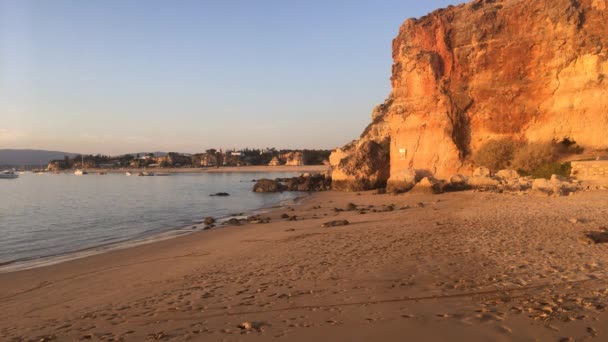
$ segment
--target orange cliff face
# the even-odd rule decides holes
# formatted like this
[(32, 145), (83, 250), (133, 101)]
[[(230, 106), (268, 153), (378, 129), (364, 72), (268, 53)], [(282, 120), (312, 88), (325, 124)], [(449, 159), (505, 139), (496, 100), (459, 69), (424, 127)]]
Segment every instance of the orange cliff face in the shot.
[[(374, 121), (354, 146), (361, 146), (364, 141), (390, 141), (390, 170), (389, 187), (399, 188), (408, 184), (408, 170), (415, 170), (420, 174), (431, 174), (444, 179), (454, 174), (468, 172), (467, 158), (488, 140), (503, 137), (510, 137), (531, 142), (570, 139), (587, 148), (608, 148), (608, 23), (608, 7), (605, 0), (479, 0), (467, 4), (436, 11), (422, 18), (406, 20), (393, 43), (392, 91), (387, 101), (373, 112)], [(341, 183), (356, 182), (364, 175), (345, 175), (334, 155), (334, 172)]]

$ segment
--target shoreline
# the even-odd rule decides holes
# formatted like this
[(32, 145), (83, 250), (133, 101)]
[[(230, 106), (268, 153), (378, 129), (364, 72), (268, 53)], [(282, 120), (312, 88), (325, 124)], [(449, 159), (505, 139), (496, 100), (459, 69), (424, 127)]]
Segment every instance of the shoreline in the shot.
[[(261, 341), (273, 338), (286, 341), (335, 340), (343, 341), (402, 340), (404, 329), (412, 340), (444, 341), (453, 339), (474, 340), (584, 340), (608, 335), (608, 327), (600, 323), (608, 320), (608, 290), (604, 289), (608, 275), (608, 244), (582, 244), (579, 239), (586, 231), (597, 231), (608, 218), (606, 191), (589, 191), (567, 197), (520, 196), (470, 191), (437, 195), (423, 194), (379, 195), (372, 192), (342, 193), (330, 191), (311, 194), (296, 204), (269, 210), (270, 223), (233, 226), (205, 231), (34, 269), (0, 274), (0, 300), (2, 304), (0, 336), (8, 340), (47, 340), (109, 339), (135, 341), (150, 339), (170, 340), (230, 340)], [(321, 224), (334, 220), (348, 220), (349, 225), (326, 228)], [(237, 326), (249, 321), (255, 328), (245, 330)]]
[[(330, 166), (324, 165), (316, 165), (288, 166), (282, 165), (280, 166), (250, 166), (210, 168), (194, 168), (190, 167), (178, 168), (162, 168), (158, 167), (152, 168), (133, 168), (129, 167), (119, 168), (87, 168), (86, 170), (91, 174), (102, 172), (114, 174), (132, 172), (134, 177), (139, 172), (145, 171), (157, 173), (182, 174), (209, 173), (315, 173), (328, 171)], [(63, 174), (70, 174), (76, 170), (66, 170), (56, 171), (56, 173)], [(45, 173), (54, 174), (52, 170)]]
[(218, 217), (213, 217), (216, 221), (216, 227), (205, 229), (203, 222), (205, 217), (198, 219), (192, 224), (183, 225), (170, 228), (164, 230), (140, 234), (124, 240), (98, 245), (88, 247), (76, 250), (45, 256), (26, 259), (11, 260), (0, 263), (0, 274), (5, 274), (55, 265), (71, 261), (121, 250), (172, 239), (196, 233), (201, 233), (210, 230), (215, 230), (228, 227), (221, 224), (232, 218), (246, 217), (254, 215), (258, 215), (278, 210), (284, 207), (292, 205), (297, 205), (311, 195), (305, 192), (304, 194), (296, 196), (292, 199), (280, 201), (268, 207), (262, 207), (241, 213)]

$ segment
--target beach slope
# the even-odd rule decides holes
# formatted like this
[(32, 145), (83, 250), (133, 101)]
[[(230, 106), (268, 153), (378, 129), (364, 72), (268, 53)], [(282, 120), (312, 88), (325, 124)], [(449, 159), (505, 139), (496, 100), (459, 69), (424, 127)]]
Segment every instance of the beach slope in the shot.
[[(253, 341), (273, 339), (292, 341), (329, 340), (333, 341), (406, 340), (445, 341), (451, 340), (486, 341), (536, 340), (560, 341), (607, 338), (608, 300), (607, 278), (608, 244), (589, 244), (583, 237), (586, 231), (602, 231), (608, 219), (606, 192), (596, 191), (558, 198), (468, 192), (439, 195), (386, 195), (326, 192), (314, 194), (298, 205), (270, 212), (270, 224), (246, 224), (203, 232), (36, 269), (0, 274), (0, 340), (158, 340)], [(323, 223), (346, 219), (349, 225), (322, 228)]]

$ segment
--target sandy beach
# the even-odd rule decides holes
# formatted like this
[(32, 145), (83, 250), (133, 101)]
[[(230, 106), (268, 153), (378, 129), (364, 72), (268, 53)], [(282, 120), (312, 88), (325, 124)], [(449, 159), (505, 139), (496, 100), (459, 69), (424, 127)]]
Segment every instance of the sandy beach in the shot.
[[(247, 224), (216, 229), (36, 269), (0, 274), (0, 339), (20, 341), (120, 340), (135, 341), (148, 340), (255, 341), (264, 340), (309, 341), (314, 339), (338, 341), (468, 340), (483, 341), (575, 341), (607, 338), (608, 299), (607, 278), (608, 244), (583, 244), (580, 239), (584, 232), (604, 230), (608, 217), (606, 192), (594, 191), (559, 198), (468, 192), (433, 195), (386, 195), (326, 192), (314, 194), (295, 206), (269, 212), (270, 224)], [(334, 220), (349, 220), (349, 225), (325, 228), (321, 224)]]

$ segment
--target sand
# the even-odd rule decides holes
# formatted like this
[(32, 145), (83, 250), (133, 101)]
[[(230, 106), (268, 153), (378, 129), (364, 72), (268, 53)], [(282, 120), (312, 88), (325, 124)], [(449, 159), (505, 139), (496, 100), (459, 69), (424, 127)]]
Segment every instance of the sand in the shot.
[[(216, 229), (31, 270), (0, 274), (0, 340), (151, 340), (250, 341), (273, 340), (296, 341), (531, 341), (608, 340), (608, 297), (607, 280), (608, 244), (583, 244), (578, 240), (587, 231), (601, 231), (608, 221), (608, 192), (594, 191), (558, 198), (468, 192), (437, 195), (391, 195), (328, 193), (316, 193), (292, 208), (282, 208), (268, 214), (272, 219), (270, 224), (249, 224)], [(350, 225), (322, 229), (324, 222), (346, 219)], [(338, 211), (349, 207), (349, 202), (358, 206), (354, 211)], [(296, 222), (280, 217), (284, 214), (297, 217)]]

